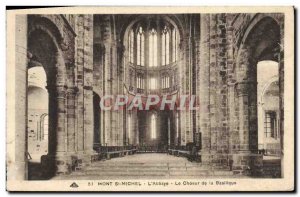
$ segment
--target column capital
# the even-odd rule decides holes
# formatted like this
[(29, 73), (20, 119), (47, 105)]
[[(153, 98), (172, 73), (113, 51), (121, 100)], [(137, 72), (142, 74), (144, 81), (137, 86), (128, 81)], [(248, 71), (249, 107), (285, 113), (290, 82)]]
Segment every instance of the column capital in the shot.
[(69, 88), (65, 85), (54, 85), (50, 84), (52, 85), (47, 85), (46, 88), (48, 91), (48, 93), (56, 93), (57, 95), (61, 95), (66, 93), (66, 90)]
[(77, 94), (79, 90), (77, 86), (69, 86), (71, 87), (66, 87), (67, 89), (67, 93), (71, 95), (76, 95)]
[(257, 82), (251, 81), (239, 81), (241, 82), (236, 82), (235, 85), (238, 95), (239, 96), (245, 96), (251, 94), (251, 92), (254, 86), (255, 88), (257, 84)]

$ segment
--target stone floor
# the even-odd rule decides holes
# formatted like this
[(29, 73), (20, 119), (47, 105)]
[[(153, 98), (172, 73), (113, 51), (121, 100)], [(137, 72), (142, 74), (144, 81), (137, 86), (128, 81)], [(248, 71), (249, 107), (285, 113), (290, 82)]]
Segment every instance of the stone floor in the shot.
[[(236, 178), (231, 171), (224, 169), (214, 169), (210, 166), (206, 166), (199, 163), (189, 161), (183, 157), (178, 157), (162, 153), (144, 153), (142, 154), (128, 155), (124, 157), (114, 158), (107, 160), (95, 162), (81, 170), (73, 172), (69, 175), (63, 175), (54, 177), (51, 179), (58, 180), (103, 180), (108, 179), (112, 180), (131, 179), (185, 179), (210, 178), (208, 177), (217, 178)], [(264, 156), (264, 173), (263, 177), (268, 178), (280, 178), (280, 159), (277, 157)], [(47, 179), (41, 173), (40, 162), (29, 162), (29, 180), (43, 180)], [(239, 177), (238, 178), (250, 178), (248, 177)]]
[(146, 153), (142, 154), (129, 155), (124, 157), (111, 159), (110, 160), (94, 162), (91, 166), (87, 167), (83, 170), (74, 172), (69, 175), (54, 177), (54, 179), (58, 179), (63, 180), (68, 179), (87, 180), (85, 179), (98, 180), (103, 180), (108, 179), (112, 180), (131, 179), (176, 179), (180, 178), (191, 179), (213, 177), (233, 177), (232, 171), (226, 170), (213, 170), (208, 166), (204, 166), (199, 163), (189, 161), (183, 157), (178, 157), (170, 155), (163, 153)]
[(177, 157), (163, 153), (145, 153), (143, 154), (138, 154), (130, 155), (123, 157), (116, 158), (109, 160), (104, 161), (105, 163), (109, 165), (111, 164), (123, 162), (129, 162), (148, 163), (158, 163), (162, 162), (167, 163), (171, 163), (184, 164), (188, 162), (191, 163), (193, 162), (189, 162), (186, 158), (182, 157)]

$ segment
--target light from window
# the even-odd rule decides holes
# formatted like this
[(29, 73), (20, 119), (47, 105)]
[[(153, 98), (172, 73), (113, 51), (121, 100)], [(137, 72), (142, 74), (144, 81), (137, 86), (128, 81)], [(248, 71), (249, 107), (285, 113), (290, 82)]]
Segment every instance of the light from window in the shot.
[(137, 39), (137, 64), (141, 66), (144, 66), (144, 43), (145, 39), (143, 29), (144, 28), (140, 27), (138, 32)]
[(153, 28), (150, 32), (149, 41), (149, 67), (156, 67), (157, 65), (157, 34), (155, 30)]
[(170, 77), (169, 76), (166, 76), (162, 77), (161, 83), (162, 89), (169, 88), (170, 86)]
[(166, 88), (169, 88), (170, 86), (170, 79), (169, 75), (166, 79)]
[(156, 118), (154, 114), (152, 114), (151, 121), (151, 137), (152, 139), (156, 139)]
[(42, 115), (41, 121), (42, 121), (41, 137), (41, 140), (48, 140), (48, 115)]
[(177, 61), (177, 40), (176, 29), (174, 28), (172, 32), (172, 61), (175, 62)]
[(128, 49), (129, 53), (129, 59), (130, 63), (134, 63), (134, 56), (133, 52), (134, 44), (134, 33), (132, 29), (130, 32), (129, 39), (129, 43), (128, 47), (129, 45), (129, 51)]
[(169, 51), (170, 37), (168, 28), (165, 26), (162, 33), (162, 65), (166, 65), (169, 64)]
[(150, 89), (153, 90), (157, 89), (156, 78), (150, 78)]
[(142, 89), (144, 89), (144, 80), (142, 76), (140, 75), (138, 76), (137, 77), (137, 88)]
[(131, 137), (131, 116), (129, 113), (128, 118), (128, 139), (132, 138)]
[(274, 138), (276, 134), (276, 138), (277, 136), (277, 125), (276, 116), (276, 112), (272, 111), (267, 111), (265, 114), (265, 137), (268, 138)]

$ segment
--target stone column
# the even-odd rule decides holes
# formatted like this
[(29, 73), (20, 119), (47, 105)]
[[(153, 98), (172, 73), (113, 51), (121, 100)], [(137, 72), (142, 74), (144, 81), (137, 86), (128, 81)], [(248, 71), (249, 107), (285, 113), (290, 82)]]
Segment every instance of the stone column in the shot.
[(250, 148), (249, 143), (250, 142), (249, 137), (249, 99), (248, 90), (249, 86), (249, 82), (248, 82), (244, 81), (246, 82), (241, 82), (237, 83), (237, 88), (239, 112), (238, 116), (239, 120), (239, 150), (244, 152), (248, 153), (250, 152)]
[(93, 82), (93, 15), (83, 15), (84, 40), (84, 45), (83, 49), (84, 53), (84, 59), (83, 70), (84, 74), (83, 85), (84, 117), (84, 156), (83, 154), (84, 160), (84, 165), (89, 165), (91, 161), (91, 156), (93, 153), (93, 139), (94, 131), (93, 126), (94, 122), (93, 111), (93, 86), (92, 88)]
[(76, 116), (75, 107), (75, 101), (77, 92), (77, 88), (75, 87), (69, 87), (67, 91), (67, 150), (68, 154), (74, 154), (76, 150), (75, 131)]
[(238, 129), (239, 127), (238, 137), (239, 141), (237, 149), (238, 151), (233, 154), (233, 168), (234, 173), (239, 174), (247, 175), (260, 173), (261, 168), (262, 164), (262, 156), (257, 154), (257, 148), (258, 143), (257, 132), (257, 75), (255, 66), (253, 66), (257, 64), (253, 61), (251, 50), (247, 46), (243, 46), (240, 50), (240, 52), (237, 60), (238, 64), (236, 69), (237, 73), (237, 80), (236, 87), (238, 107)]
[(210, 126), (210, 156), (211, 158), (210, 163), (215, 165), (217, 164), (219, 160), (219, 156), (217, 155), (218, 145), (218, 136), (219, 132), (220, 132), (218, 127), (219, 125), (219, 110), (218, 101), (219, 97), (218, 92), (219, 92), (218, 81), (219, 81), (217, 63), (218, 63), (217, 56), (217, 49), (218, 45), (217, 44), (218, 40), (217, 29), (217, 14), (210, 14), (210, 20), (209, 31), (210, 35), (209, 50), (209, 101)]
[(42, 156), (41, 162), (46, 176), (51, 176), (55, 174), (63, 174), (68, 173), (70, 169), (68, 168), (65, 145), (65, 103), (66, 87), (63, 85), (54, 84), (50, 85), (50, 83), (47, 87), (49, 95), (49, 146), (48, 155)]
[(209, 158), (211, 144), (210, 143), (211, 134), (210, 131), (210, 116), (209, 103), (210, 105), (209, 97), (210, 93), (209, 90), (210, 86), (209, 79), (210, 66), (209, 61), (210, 58), (209, 53), (209, 48), (210, 36), (209, 32), (210, 22), (210, 14), (202, 14), (200, 17), (200, 46), (200, 74), (199, 78), (200, 78), (199, 90), (200, 122), (200, 130), (202, 134), (202, 140), (201, 159), (203, 163), (210, 163), (210, 156)]
[[(236, 81), (234, 73), (234, 60), (233, 39), (233, 29), (232, 25), (230, 25), (234, 19), (234, 15), (230, 14), (229, 16), (228, 14), (226, 18), (227, 24), (227, 70), (228, 68), (227, 75), (228, 78), (227, 81), (228, 90), (227, 93), (228, 100), (227, 105), (228, 113), (227, 117), (228, 125), (228, 135), (229, 139), (228, 144), (228, 151), (230, 155), (236, 148), (236, 136), (238, 136), (237, 128), (236, 123), (237, 123), (237, 119), (235, 111), (236, 107), (235, 100), (235, 83)], [(231, 167), (232, 163), (232, 158), (228, 158), (230, 159), (229, 164)]]
[[(15, 146), (15, 158), (7, 158), (8, 168), (8, 177), (14, 180), (26, 180), (28, 174), (27, 159), (26, 155), (27, 151), (27, 97), (26, 93), (27, 89), (27, 15), (18, 15), (14, 18), (16, 19), (15, 29), (16, 27), (15, 44), (15, 73), (8, 73), (10, 78), (15, 74), (15, 88), (14, 93), (10, 93), (15, 96), (15, 100), (14, 104), (10, 109), (15, 108), (15, 114), (13, 114), (15, 122), (11, 123), (7, 123), (7, 128), (15, 127), (15, 134), (14, 138)], [(8, 94), (10, 94), (9, 91), (8, 89)]]
[(235, 174), (252, 175), (256, 175), (261, 173), (262, 160), (262, 156), (257, 154), (257, 121), (256, 91), (256, 82), (250, 81), (243, 81), (237, 83), (237, 87), (236, 87), (238, 99), (238, 105), (239, 111), (238, 115), (239, 123), (239, 151), (233, 154), (233, 170)]

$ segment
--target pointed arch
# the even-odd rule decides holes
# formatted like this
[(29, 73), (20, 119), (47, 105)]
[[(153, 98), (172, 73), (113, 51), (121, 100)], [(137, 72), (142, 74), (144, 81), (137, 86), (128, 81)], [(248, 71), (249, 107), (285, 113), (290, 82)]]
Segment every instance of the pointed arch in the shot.
[(155, 29), (153, 28), (152, 28), (149, 35), (149, 67), (156, 67), (157, 65), (157, 33)]
[(145, 38), (144, 31), (142, 26), (140, 26), (137, 33), (137, 65), (142, 66), (146, 65), (145, 64), (145, 56), (144, 52), (145, 44)]

